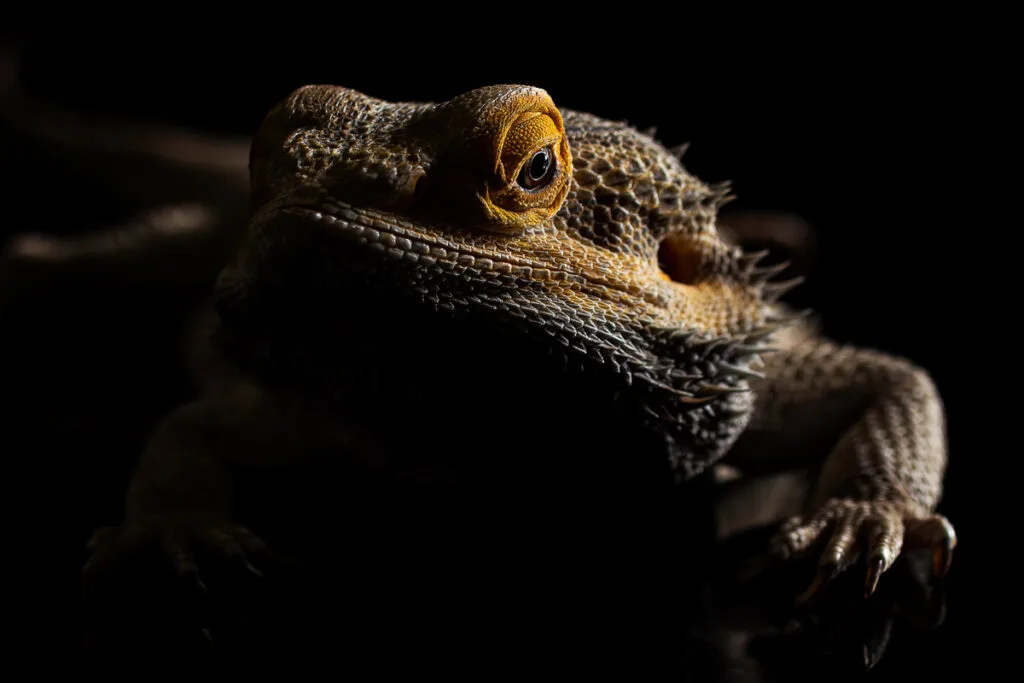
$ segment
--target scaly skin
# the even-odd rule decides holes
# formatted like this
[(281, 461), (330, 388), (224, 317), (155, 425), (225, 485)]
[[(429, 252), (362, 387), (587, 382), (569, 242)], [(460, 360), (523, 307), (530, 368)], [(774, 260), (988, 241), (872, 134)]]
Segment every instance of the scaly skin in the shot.
[[(129, 491), (124, 526), (97, 534), (89, 570), (101, 571), (144, 541), (160, 540), (181, 572), (194, 572), (194, 545), (230, 554), (260, 551), (260, 540), (232, 521), (229, 464), (288, 465), (305, 458), (352, 457), (393, 474), (442, 484), (510, 479), (528, 489), (535, 473), (557, 471), (606, 491), (616, 472), (691, 480), (724, 458), (749, 473), (804, 467), (821, 470), (805, 514), (784, 523), (772, 550), (783, 558), (804, 552), (823, 539), (821, 584), (864, 552), (868, 560), (867, 592), (910, 541), (936, 549), (936, 570), (945, 571), (956, 536), (947, 520), (935, 514), (946, 460), (942, 405), (928, 374), (903, 360), (822, 340), (775, 302), (794, 282), (772, 283), (777, 268), (757, 269), (758, 255), (747, 255), (719, 238), (714, 221), (729, 189), (708, 186), (686, 172), (676, 155), (628, 125), (556, 108), (544, 90), (494, 85), (437, 105), (383, 102), (344, 88), (311, 85), (295, 92), (268, 115), (251, 148), (252, 214), (244, 244), (219, 277), (215, 315), (202, 320), (196, 355), (205, 379), (205, 396), (169, 415), (151, 441)], [(417, 435), (394, 434), (381, 413)]]

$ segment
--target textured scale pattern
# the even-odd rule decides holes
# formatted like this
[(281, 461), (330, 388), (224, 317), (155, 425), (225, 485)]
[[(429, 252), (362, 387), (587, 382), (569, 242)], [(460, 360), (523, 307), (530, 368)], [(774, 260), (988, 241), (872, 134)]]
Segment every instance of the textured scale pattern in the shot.
[[(768, 358), (765, 371), (772, 378), (759, 393), (754, 421), (748, 426), (753, 430), (782, 430), (793, 421), (792, 413), (805, 413), (809, 405), (817, 405), (821, 415), (830, 411), (830, 399), (841, 396), (848, 407), (851, 403), (861, 409), (859, 419), (849, 421), (821, 475), (817, 492), (819, 504), (828, 497), (848, 496), (861, 500), (891, 499), (914, 502), (922, 513), (934, 509), (941, 495), (941, 483), (944, 470), (946, 441), (942, 403), (929, 376), (908, 362), (879, 352), (842, 346), (828, 341), (811, 339)], [(881, 388), (886, 390), (883, 400), (875, 399)]]
[[(358, 268), (420, 297), (437, 310), (492, 317), (538, 337), (585, 365), (599, 365), (616, 373), (645, 414), (667, 427), (676, 447), (671, 457), (682, 477), (691, 478), (720, 456), (745, 426), (750, 403), (746, 382), (760, 347), (743, 341), (762, 332), (770, 312), (759, 277), (743, 270), (742, 253), (719, 239), (714, 225), (715, 208), (729, 198), (725, 188), (712, 189), (686, 172), (681, 163), (654, 140), (623, 123), (608, 122), (588, 114), (564, 111), (562, 140), (573, 152), (562, 156), (567, 189), (551, 197), (550, 220), (509, 229), (462, 210), (477, 196), (498, 190), (487, 178), (498, 157), (504, 163), (509, 153), (494, 149), (504, 111), (517, 99), (543, 110), (554, 110), (546, 94), (534, 88), (498, 86), (482, 89), (440, 105), (387, 104), (346, 89), (312, 87), (299, 91), (268, 117), (254, 147), (252, 166), (256, 196), (273, 198), (256, 213), (249, 250), (222, 283), (237, 299), (244, 298), (245, 281), (287, 252), (275, 242), (294, 239), (304, 230), (328, 229), (353, 246), (324, 255), (324, 280), (337, 271)], [(659, 267), (659, 247), (667, 240), (679, 246), (668, 254), (689, 282), (673, 282)], [(523, 207), (533, 211), (537, 202), (532, 196)]]
[[(776, 301), (797, 282), (774, 280), (783, 268), (757, 266), (765, 254), (746, 254), (720, 237), (715, 224), (718, 208), (731, 198), (728, 185), (708, 186), (687, 172), (677, 155), (629, 125), (555, 107), (545, 91), (525, 86), (484, 87), (440, 104), (385, 102), (339, 86), (308, 86), (293, 93), (267, 116), (251, 148), (252, 216), (245, 244), (218, 279), (216, 342), (247, 377), (281, 384), (291, 395), (312, 395), (325, 387), (354, 406), (374, 405), (368, 388), (389, 381), (389, 396), (436, 395), (446, 429), (457, 413), (462, 436), (437, 435), (443, 449), (482, 442), (496, 452), (517, 428), (559, 429), (570, 450), (583, 438), (634, 421), (663, 448), (667, 469), (681, 480), (695, 478), (728, 453), (742, 471), (776, 471), (797, 466), (819, 470), (819, 480), (805, 513), (784, 523), (772, 550), (787, 558), (822, 542), (822, 582), (863, 554), (868, 558), (867, 592), (910, 541), (934, 548), (936, 572), (945, 572), (956, 539), (950, 523), (935, 513), (946, 463), (942, 402), (926, 373), (901, 359), (821, 339)], [(191, 425), (224, 430), (231, 392), (172, 414), (144, 457), (129, 508), (145, 516), (141, 493), (160, 487), (161, 459), (201, 456), (173, 448), (170, 435)], [(431, 400), (415, 403), (407, 416), (422, 416)], [(393, 433), (369, 435), (380, 451)], [(614, 418), (604, 417), (603, 405), (622, 409)], [(266, 408), (252, 428), (272, 421)], [(547, 365), (530, 355), (537, 350), (553, 360)], [(380, 307), (413, 313), (403, 320)], [(522, 183), (537, 168), (537, 185)]]

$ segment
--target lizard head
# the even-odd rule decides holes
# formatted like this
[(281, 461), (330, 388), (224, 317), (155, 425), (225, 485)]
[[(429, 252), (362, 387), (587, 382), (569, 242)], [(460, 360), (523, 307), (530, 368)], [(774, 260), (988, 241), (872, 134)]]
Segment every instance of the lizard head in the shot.
[[(747, 385), (769, 332), (768, 272), (755, 268), (756, 261), (720, 238), (715, 226), (716, 210), (729, 198), (727, 186), (710, 187), (686, 172), (677, 155), (629, 125), (558, 108), (543, 89), (512, 85), (480, 88), (440, 104), (385, 102), (339, 86), (308, 86), (297, 90), (268, 114), (254, 141), (250, 162), (254, 213), (246, 246), (221, 278), (222, 292), (249, 292), (255, 283), (276, 278), (322, 278), (319, 287), (340, 272), (355, 274), (378, 288), (396, 292), (442, 314), (465, 315), (512, 327), (556, 350), (566, 365), (610, 373), (646, 416), (674, 442), (678, 469), (690, 476), (723, 451), (744, 426), (752, 403)], [(290, 271), (279, 266), (286, 259), (300, 265)]]

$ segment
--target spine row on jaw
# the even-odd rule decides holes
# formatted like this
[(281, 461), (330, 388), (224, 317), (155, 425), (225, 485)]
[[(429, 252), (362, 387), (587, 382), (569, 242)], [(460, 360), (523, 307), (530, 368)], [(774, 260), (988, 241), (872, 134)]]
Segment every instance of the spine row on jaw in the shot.
[[(555, 342), (557, 348), (582, 354), (586, 362), (609, 365), (631, 385), (635, 382), (645, 385), (655, 394), (668, 395), (674, 400), (657, 400), (644, 405), (645, 410), (669, 421), (678, 420), (678, 404), (690, 407), (705, 407), (715, 399), (749, 391), (747, 380), (763, 377), (751, 367), (759, 361), (760, 355), (774, 350), (767, 344), (773, 335), (792, 320), (770, 320), (768, 324), (737, 337), (702, 338), (696, 330), (661, 330), (655, 343), (668, 352), (651, 354), (640, 340), (635, 343), (627, 339), (627, 330), (616, 331), (613, 325), (604, 330), (579, 320), (547, 320), (547, 324), (537, 325), (541, 315), (525, 301), (503, 305), (468, 294), (458, 294), (413, 287), (418, 294), (431, 298), (440, 309), (453, 310), (459, 305), (479, 305), (495, 310), (499, 308), (514, 317), (527, 319)], [(585, 278), (563, 271), (514, 264), (464, 253), (456, 247), (452, 249), (393, 234), (394, 226), (382, 224), (379, 229), (370, 226), (374, 219), (350, 209), (331, 206), (318, 211), (310, 208), (298, 209), (304, 216), (331, 226), (344, 226), (338, 233), (371, 251), (394, 260), (427, 267), (437, 266), (453, 272), (473, 270), (511, 279), (521, 278), (536, 281), (570, 281), (586, 285)], [(757, 265), (768, 252), (742, 254), (737, 260), (737, 285), (757, 288), (767, 306), (801, 282), (801, 278), (772, 283), (771, 278), (783, 271), (788, 263), (758, 269)], [(682, 359), (669, 366), (662, 358)]]
[[(704, 407), (716, 399), (750, 391), (748, 381), (765, 378), (753, 367), (761, 362), (761, 356), (778, 350), (771, 345), (777, 333), (804, 317), (808, 311), (785, 314), (773, 313), (774, 305), (781, 296), (803, 282), (803, 276), (775, 282), (773, 278), (789, 267), (788, 262), (760, 268), (756, 266), (767, 254), (767, 250), (740, 255), (737, 259), (737, 286), (754, 289), (766, 311), (764, 324), (736, 336), (718, 336), (702, 337), (699, 331), (683, 329), (658, 331), (662, 340), (656, 344), (662, 348), (668, 347), (668, 352), (655, 354), (659, 360), (638, 366), (627, 379), (642, 381), (656, 393), (674, 395), (680, 404)], [(680, 421), (680, 412), (668, 401), (655, 401), (643, 407), (647, 412), (669, 422)], [(728, 408), (729, 400), (716, 402)]]

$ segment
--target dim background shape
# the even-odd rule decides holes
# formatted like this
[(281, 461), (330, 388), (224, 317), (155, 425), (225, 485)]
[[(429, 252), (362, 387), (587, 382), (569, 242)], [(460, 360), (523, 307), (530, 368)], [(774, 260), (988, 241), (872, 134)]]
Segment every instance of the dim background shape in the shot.
[[(358, 18), (338, 11), (304, 27), (283, 22), (277, 34), (252, 34), (240, 25), (222, 33), (146, 32), (114, 29), (9, 32), (24, 44), (24, 84), (34, 96), (98, 115), (172, 124), (249, 137), (271, 106), (301, 84), (342, 84), (388, 100), (441, 100), (481, 85), (513, 81), (545, 87), (557, 104), (656, 129), (665, 144), (692, 143), (684, 160), (689, 170), (708, 182), (732, 178), (738, 199), (728, 209), (769, 209), (797, 213), (814, 227), (816, 255), (810, 278), (792, 300), (816, 308), (828, 335), (907, 356), (931, 372), (947, 404), (951, 460), (942, 510), (957, 527), (961, 540), (954, 563), (947, 625), (928, 636), (899, 635), (876, 680), (943, 671), (949, 663), (990, 661), (1001, 625), (986, 618), (995, 598), (978, 583), (1017, 586), (1009, 545), (1016, 549), (1015, 516), (1001, 510), (990, 479), (1004, 476), (999, 463), (1019, 458), (1006, 432), (997, 428), (1007, 409), (997, 392), (1014, 389), (1007, 348), (1008, 307), (1019, 310), (1010, 281), (1018, 276), (995, 265), (1000, 227), (975, 219), (974, 208), (984, 201), (971, 184), (987, 169), (963, 160), (986, 124), (986, 103), (979, 99), (973, 64), (950, 54), (925, 16), (895, 19), (883, 10), (851, 10), (841, 3), (810, 11), (732, 9), (692, 16), (684, 8), (665, 18), (648, 12), (644, 33), (625, 31), (615, 15), (588, 17), (579, 28), (557, 21), (508, 29), (405, 28), (390, 34), (384, 17)], [(38, 221), (39, 209), (6, 196), (4, 234)], [(61, 507), (61, 490), (35, 482), (51, 519), (78, 511)], [(41, 605), (57, 607), (44, 585), (37, 588)], [(33, 531), (32, 548), (45, 545)], [(67, 458), (103, 457), (69, 452)]]

